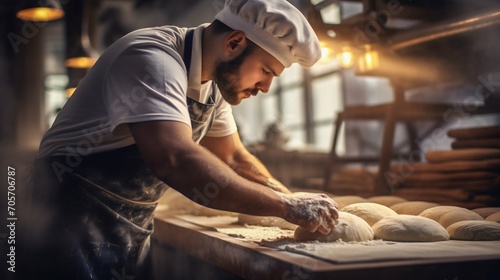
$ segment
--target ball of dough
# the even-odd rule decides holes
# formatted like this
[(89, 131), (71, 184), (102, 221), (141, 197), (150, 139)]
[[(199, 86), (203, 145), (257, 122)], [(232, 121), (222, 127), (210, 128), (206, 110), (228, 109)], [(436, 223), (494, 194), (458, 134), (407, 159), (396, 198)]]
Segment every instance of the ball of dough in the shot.
[(500, 207), (481, 207), (483, 208), (478, 208), (471, 210), (474, 212), (478, 214), (484, 218), (485, 218), (495, 213), (500, 212)]
[(367, 199), (364, 198), (360, 196), (349, 195), (347, 196), (335, 196), (331, 198), (338, 204), (338, 209), (341, 209), (348, 205), (356, 203), (367, 202)]
[(268, 216), (256, 216), (244, 214), (239, 214), (238, 217), (238, 223), (241, 224), (256, 225), (260, 226), (275, 227), (279, 227), (283, 229), (287, 229), (294, 230), (297, 228), (297, 225), (290, 223), (283, 219), (278, 217)]
[(475, 220), (471, 221), (463, 221), (455, 223), (446, 228), (452, 240), (453, 239), (460, 240), (477, 241), (487, 241), (500, 240), (500, 224), (495, 222), (487, 221), (478, 221)]
[(344, 242), (359, 241), (357, 242), (372, 240), (374, 236), (373, 231), (366, 221), (352, 214), (345, 212), (339, 212), (339, 218), (335, 227), (330, 233), (325, 235), (319, 232), (311, 232), (301, 227), (297, 227), (294, 234), (294, 238), (299, 241), (304, 241), (315, 240), (323, 242), (331, 242), (339, 240), (346, 241)]
[(368, 198), (368, 202), (378, 203), (379, 204), (389, 207), (395, 204), (404, 202), (408, 201), (406, 199), (396, 196), (391, 196), (387, 195), (389, 196), (376, 196)]
[(419, 201), (408, 201), (406, 202), (398, 203), (391, 206), (389, 207), (399, 214), (414, 215), (418, 215), (425, 210), (434, 207), (439, 206), (439, 204), (431, 202)]
[(366, 202), (364, 203), (359, 203), (351, 204), (341, 209), (341, 211), (347, 212), (355, 215), (361, 218), (367, 222), (371, 226), (380, 220), (386, 217), (399, 215), (395, 211), (386, 206), (380, 204), (374, 203)]
[(372, 228), (374, 232), (375, 238), (391, 241), (416, 242), (425, 242), (444, 241), (450, 239), (448, 232), (437, 222), (431, 219), (423, 217), (411, 215), (400, 215), (396, 216), (387, 217), (374, 224)]
[(480, 215), (472, 211), (465, 208), (454, 206), (437, 206), (423, 211), (419, 216), (426, 217), (432, 219), (436, 221), (446, 228), (451, 225), (457, 222), (471, 220), (484, 220)]
[(490, 221), (498, 223), (500, 223), (500, 212), (499, 212), (492, 214), (485, 218), (486, 221)]

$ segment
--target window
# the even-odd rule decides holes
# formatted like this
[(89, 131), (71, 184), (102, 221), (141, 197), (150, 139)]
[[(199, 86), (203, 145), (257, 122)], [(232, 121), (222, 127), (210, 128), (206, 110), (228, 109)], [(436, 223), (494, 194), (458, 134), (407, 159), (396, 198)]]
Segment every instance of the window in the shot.
[[(339, 65), (334, 59), (326, 63), (318, 63), (310, 69), (304, 70), (298, 64), (294, 64), (283, 72), (280, 78), (275, 79), (271, 88), (267, 94), (260, 94), (254, 99), (244, 101), (239, 105), (233, 108), (234, 115), (239, 125), (241, 134), (245, 144), (253, 144), (261, 142), (267, 127), (273, 123), (280, 122), (290, 139), (287, 143), (287, 148), (294, 149), (312, 148), (321, 151), (328, 151), (331, 147), (333, 128), (337, 112), (343, 109), (343, 95), (342, 76)], [(322, 20), (327, 23), (340, 23), (341, 14), (355, 14), (362, 11), (362, 3), (349, 4), (338, 4), (332, 1), (312, 0), (312, 4), (320, 7)], [(345, 143), (343, 137), (339, 137), (339, 143), (337, 151), (341, 154), (345, 149)]]
[[(307, 71), (298, 66), (293, 66), (285, 70), (280, 78), (275, 79), (270, 90), (267, 94), (260, 94), (254, 99), (246, 100), (233, 108), (234, 114), (239, 126), (245, 144), (253, 144), (263, 141), (264, 133), (267, 127), (275, 122), (281, 122), (285, 132), (290, 138), (287, 144), (287, 148), (294, 149), (312, 148), (321, 151), (328, 151), (331, 146), (333, 126), (337, 112), (343, 108), (342, 87), (342, 81), (339, 66), (334, 60), (326, 64), (318, 64)], [(343, 142), (339, 142), (340, 150), (344, 146)]]
[(46, 76), (45, 81), (45, 102), (46, 122), (46, 126), (49, 127), (52, 125), (60, 109), (63, 107), (67, 100), (66, 94), (65, 92), (68, 81), (68, 76), (64, 74), (52, 74)]
[(304, 92), (303, 87), (295, 86), (287, 90), (282, 91), (280, 97), (282, 101), (281, 110), (282, 114), (281, 117), (281, 121), (285, 127), (294, 130), (299, 129), (305, 125), (305, 111), (306, 109), (304, 105)]
[[(333, 129), (333, 122), (335, 121), (336, 115), (343, 108), (341, 75), (336, 72), (335, 73), (316, 79), (312, 81), (312, 102), (313, 104), (312, 109), (314, 132), (314, 139), (313, 143), (315, 147), (321, 150), (327, 150), (331, 149)], [(342, 142), (338, 144), (340, 148), (344, 146)]]

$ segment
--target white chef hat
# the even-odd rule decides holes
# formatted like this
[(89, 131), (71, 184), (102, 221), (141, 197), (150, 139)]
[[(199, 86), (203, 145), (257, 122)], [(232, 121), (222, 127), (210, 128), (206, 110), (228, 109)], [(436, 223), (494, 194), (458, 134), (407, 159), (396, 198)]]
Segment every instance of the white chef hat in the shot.
[(246, 37), (278, 59), (285, 67), (290, 67), (292, 63), (298, 63), (303, 67), (308, 68), (314, 65), (319, 59), (321, 55), (321, 51), (318, 39), (314, 31), (302, 13), (292, 5), (285, 0), (226, 0), (224, 8), (215, 16), (215, 18), (234, 30), (240, 30), (244, 32)]

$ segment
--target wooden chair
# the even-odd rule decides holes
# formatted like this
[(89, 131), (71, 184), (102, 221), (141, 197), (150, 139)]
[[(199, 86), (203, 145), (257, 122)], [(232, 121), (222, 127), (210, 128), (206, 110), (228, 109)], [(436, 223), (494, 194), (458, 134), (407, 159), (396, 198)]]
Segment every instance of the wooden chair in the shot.
[[(417, 144), (417, 134), (413, 124), (415, 121), (432, 120), (444, 122), (448, 116), (457, 110), (457, 106), (464, 106), (459, 104), (439, 104), (408, 102), (404, 97), (405, 89), (403, 86), (393, 83), (394, 89), (394, 101), (390, 103), (372, 106), (350, 106), (338, 113), (336, 118), (331, 149), (327, 161), (323, 183), (324, 189), (335, 193), (343, 192), (335, 189), (335, 185), (331, 185), (331, 176), (345, 165), (351, 163), (377, 163), (378, 167), (375, 177), (375, 181), (373, 189), (366, 188), (366, 195), (386, 195), (391, 193), (395, 190), (390, 180), (391, 175), (390, 166), (392, 160), (401, 156), (411, 156), (411, 160), (418, 160), (419, 148)], [(342, 157), (337, 154), (337, 147), (340, 130), (343, 124), (346, 120), (377, 120), (384, 123), (382, 145), (378, 157), (366, 157), (362, 156), (354, 157)], [(395, 127), (398, 122), (404, 123), (406, 127), (410, 149), (410, 155), (395, 155), (393, 152)], [(488, 104), (477, 108), (471, 113), (476, 114), (498, 113), (498, 109), (494, 108), (494, 104)]]

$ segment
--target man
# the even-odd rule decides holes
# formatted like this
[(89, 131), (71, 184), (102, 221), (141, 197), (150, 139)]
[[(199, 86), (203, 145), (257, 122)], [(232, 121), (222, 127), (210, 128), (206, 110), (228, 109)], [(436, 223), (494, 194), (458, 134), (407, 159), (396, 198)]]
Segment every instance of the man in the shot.
[[(244, 99), (269, 90), (272, 80), (294, 62), (310, 68), (319, 58), (320, 51), (317, 37), (301, 13), (284, 0), (228, 0), (214, 22), (189, 29), (170, 26), (143, 29), (128, 34), (107, 49), (82, 81), (42, 140), (34, 174), (34, 210), (43, 214), (33, 221), (30, 250), (41, 265), (31, 265), (30, 271), (45, 273), (56, 265), (58, 276), (74, 279), (112, 279), (115, 273), (146, 278), (148, 249), (154, 211), (158, 200), (169, 185), (197, 203), (206, 186), (217, 189), (217, 195), (203, 202), (207, 207), (256, 215), (277, 216), (311, 230), (327, 233), (333, 228), (338, 215), (337, 204), (324, 194), (294, 194), (272, 177), (263, 165), (244, 148), (238, 136), (230, 105), (236, 105)], [(48, 260), (53, 265), (47, 268), (42, 260)]]

